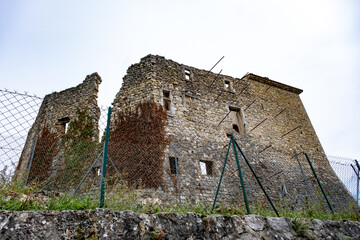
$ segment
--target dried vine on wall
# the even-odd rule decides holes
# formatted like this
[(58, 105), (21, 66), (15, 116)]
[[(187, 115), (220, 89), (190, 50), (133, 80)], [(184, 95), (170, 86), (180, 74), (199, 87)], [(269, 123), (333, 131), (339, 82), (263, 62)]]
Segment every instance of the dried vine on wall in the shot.
[(41, 183), (47, 179), (50, 175), (53, 160), (57, 154), (58, 150), (57, 147), (60, 138), (47, 127), (45, 126), (42, 131), (41, 135), (38, 140), (36, 145), (32, 164), (30, 170), (29, 178), (29, 182)]
[[(116, 118), (110, 132), (109, 147), (109, 155), (120, 172), (122, 178), (126, 180), (129, 184), (133, 184), (137, 186), (149, 188), (157, 188), (162, 185), (163, 177), (163, 164), (165, 152), (164, 152), (170, 141), (166, 134), (165, 127), (167, 123), (167, 113), (163, 110), (162, 106), (157, 104), (152, 100), (145, 102), (141, 102), (132, 110), (117, 113)], [(110, 177), (115, 175), (115, 170), (109, 165), (108, 173)]]

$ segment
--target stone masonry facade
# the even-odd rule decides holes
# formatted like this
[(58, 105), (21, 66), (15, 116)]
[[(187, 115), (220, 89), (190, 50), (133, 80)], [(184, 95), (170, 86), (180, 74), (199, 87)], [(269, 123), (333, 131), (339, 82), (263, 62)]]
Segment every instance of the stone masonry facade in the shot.
[[(234, 134), (235, 138), (254, 168), (272, 198), (279, 201), (279, 189), (285, 189), (289, 204), (296, 206), (304, 204), (308, 192), (294, 154), (294, 149), (299, 153), (306, 152), (310, 157), (317, 172), (335, 208), (354, 201), (331, 168), (321, 145), (299, 96), (302, 90), (266, 78), (251, 74), (238, 78), (217, 74), (178, 63), (160, 56), (148, 55), (137, 64), (132, 65), (123, 79), (123, 84), (113, 103), (115, 111), (121, 111), (126, 100), (134, 105), (138, 102), (153, 99), (164, 107), (168, 114), (167, 134), (172, 136), (172, 144), (176, 146), (177, 152), (181, 197), (183, 201), (212, 203), (224, 163), (230, 133)], [(240, 183), (233, 153), (230, 151), (230, 159), (226, 170), (219, 197), (224, 202), (243, 202)], [(320, 190), (303, 155), (298, 154), (312, 193), (308, 198), (319, 197)], [(260, 204), (265, 198), (251, 173), (247, 169), (248, 186), (256, 203)], [(171, 168), (170, 158), (174, 157), (173, 149), (168, 149), (164, 168)], [(167, 173), (164, 176), (171, 193), (175, 186), (171, 181), (171, 175)]]
[[(162, 106), (167, 113), (166, 133), (172, 140), (165, 152), (163, 185), (155, 190), (144, 191), (151, 198), (158, 198), (164, 202), (176, 203), (178, 197), (177, 186), (174, 181), (173, 162), (175, 155), (173, 149), (175, 145), (178, 163), (179, 181), (181, 200), (190, 204), (199, 202), (209, 204), (213, 201), (223, 166), (231, 134), (233, 135), (271, 197), (275, 202), (297, 207), (319, 198), (320, 190), (302, 152), (307, 152), (334, 207), (338, 209), (354, 201), (331, 168), (317, 136), (299, 96), (302, 90), (253, 74), (246, 74), (242, 79), (218, 74), (177, 63), (161, 56), (147, 55), (140, 62), (129, 67), (127, 73), (124, 77), (122, 86), (113, 103), (112, 122), (118, 113), (141, 102), (153, 101)], [(76, 108), (87, 109), (97, 124), (99, 117), (99, 109), (96, 101), (98, 89), (101, 79), (97, 74), (91, 74), (80, 86), (46, 96), (40, 110), (37, 118), (29, 134), (18, 168), (19, 173), (25, 172), (29, 162), (31, 150), (36, 135), (46, 125), (59, 134), (63, 134), (61, 121), (67, 121), (72, 118)], [(233, 149), (231, 149), (219, 196), (219, 202), (239, 204), (244, 202)], [(266, 202), (265, 197), (248, 168), (243, 166), (243, 174), (245, 178), (248, 195), (253, 204), (261, 204)], [(298, 153), (309, 187), (307, 188), (294, 153), (294, 149)], [(52, 166), (53, 172), (57, 162), (55, 157)]]
[[(51, 139), (43, 144), (47, 145), (55, 144), (51, 151), (57, 153), (51, 156), (52, 158), (47, 170), (49, 176), (56, 177), (56, 172), (64, 163), (63, 154), (59, 148), (62, 138), (66, 132), (70, 122), (78, 117), (78, 111), (84, 111), (93, 118), (94, 128), (94, 134), (93, 141), (99, 141), (98, 121), (100, 116), (100, 110), (97, 103), (98, 88), (102, 80), (97, 73), (94, 73), (85, 77), (87, 78), (82, 83), (75, 87), (70, 88), (60, 92), (54, 92), (45, 96), (36, 119), (28, 134), (28, 136), (18, 165), (15, 174), (17, 177), (26, 178), (28, 172), (28, 168), (35, 141), (38, 141), (36, 146), (39, 146), (39, 142), (45, 129), (49, 131)], [(35, 154), (40, 150), (35, 149)]]

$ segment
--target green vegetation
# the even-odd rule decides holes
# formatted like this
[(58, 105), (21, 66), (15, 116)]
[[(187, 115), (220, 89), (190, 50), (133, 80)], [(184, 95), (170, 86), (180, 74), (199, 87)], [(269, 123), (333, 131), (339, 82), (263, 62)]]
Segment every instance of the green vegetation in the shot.
[(295, 236), (300, 237), (306, 237), (306, 235), (309, 229), (309, 225), (302, 220), (298, 218), (295, 218), (291, 220), (290, 224), (292, 228), (293, 228), (295, 232)]
[(91, 116), (86, 113), (86, 111), (82, 111), (78, 109), (76, 118), (70, 122), (68, 131), (62, 138), (61, 145), (60, 147), (64, 153), (64, 166), (62, 167), (60, 176), (55, 181), (58, 189), (68, 188), (76, 186), (81, 180), (88, 169), (92, 162), (100, 152), (100, 144), (92, 139), (95, 137), (94, 128), (94, 123)]
[[(38, 192), (36, 188), (32, 187), (27, 187), (23, 188), (23, 185), (12, 183), (0, 188), (0, 210), (7, 210), (17, 211), (30, 210), (85, 210), (98, 208), (99, 204), (99, 191), (76, 195), (49, 192)], [(172, 206), (164, 207), (161, 203), (147, 202), (140, 198), (139, 190), (135, 189), (131, 189), (125, 184), (118, 183), (108, 188), (105, 201), (105, 208), (115, 211), (131, 210), (135, 212), (152, 213), (162, 212), (177, 213), (183, 213), (192, 212), (207, 215), (211, 214), (211, 206), (200, 203), (194, 204), (184, 204), (180, 207), (176, 205)], [(296, 210), (288, 208), (281, 208), (278, 206), (280, 216), (292, 218), (292, 226), (299, 236), (301, 236), (306, 233), (307, 228), (300, 219), (304, 218), (326, 220), (324, 219), (335, 220), (347, 220), (360, 221), (360, 212), (354, 205), (332, 215), (324, 206), (315, 206), (302, 210)], [(244, 206), (237, 206), (234, 204), (231, 206), (223, 206), (219, 204), (214, 210), (213, 214), (230, 215), (246, 215), (246, 210)], [(270, 207), (258, 206), (251, 209), (251, 214), (261, 215), (267, 217), (277, 217)], [(203, 223), (206, 224), (206, 218)]]
[[(62, 193), (57, 193), (53, 191), (42, 192), (35, 186), (30, 186), (24, 187), (23, 182), (19, 181), (12, 181), (8, 178), (3, 170), (0, 174), (1, 183), (0, 186), (0, 210), (7, 210), (17, 211), (30, 210), (89, 210), (99, 208), (99, 191), (97, 190), (75, 195)], [(183, 203), (181, 207), (177, 205), (164, 207), (160, 200), (145, 201), (140, 195), (141, 187), (137, 189), (126, 183), (118, 182), (120, 179), (114, 179), (112, 184), (107, 186), (107, 192), (105, 198), (105, 208), (115, 211), (119, 211), (130, 210), (135, 212), (150, 213), (164, 212), (173, 213), (182, 213), (193, 212), (203, 215), (207, 215), (211, 214), (211, 205), (206, 205), (202, 203), (192, 204)], [(294, 219), (292, 222), (292, 226), (299, 236), (306, 233), (306, 227), (300, 219), (309, 218), (307, 219), (334, 220), (345, 220), (360, 221), (360, 212), (358, 206), (350, 206), (333, 214), (323, 204), (315, 205), (306, 204), (305, 208), (301, 210), (290, 207), (277, 206), (280, 216)], [(229, 205), (218, 204), (213, 212), (214, 214), (229, 215), (246, 215), (246, 208), (233, 202)], [(268, 206), (263, 204), (255, 207), (251, 207), (251, 213), (267, 217), (276, 217), (274, 211)], [(207, 219), (203, 219), (204, 224), (207, 225)]]

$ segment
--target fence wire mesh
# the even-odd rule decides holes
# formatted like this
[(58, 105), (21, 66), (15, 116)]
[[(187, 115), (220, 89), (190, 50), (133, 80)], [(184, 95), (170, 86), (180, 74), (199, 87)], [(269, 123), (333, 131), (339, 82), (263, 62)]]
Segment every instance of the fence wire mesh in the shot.
[(0, 164), (0, 169), (6, 169), (6, 174), (12, 175), (18, 162), (29, 130), (33, 123), (37, 115), (42, 99), (41, 97), (33, 96), (26, 93), (20, 93), (15, 91), (3, 90), (0, 89)]
[(329, 161), (331, 165), (331, 166), (335, 172), (347, 189), (351, 194), (357, 201), (359, 203), (359, 170), (355, 159), (348, 158), (335, 156), (328, 156)]
[[(107, 108), (93, 109), (78, 109), (77, 104), (67, 104), (66, 108), (77, 113), (70, 118), (61, 116), (51, 128), (46, 119), (37, 135), (31, 135), (31, 128), (36, 118), (43, 98), (0, 89), (0, 136), (0, 169), (8, 175), (13, 175), (16, 168), (27, 184), (54, 191), (84, 193), (98, 190), (102, 174), (101, 167), (103, 156), (104, 135), (107, 119)], [(146, 202), (173, 205), (182, 203), (190, 204), (200, 202), (209, 205), (213, 202), (229, 145), (224, 146), (219, 153), (220, 162), (202, 160), (198, 165), (185, 161), (191, 147), (186, 142), (167, 135), (165, 129), (167, 122), (166, 112), (159, 106), (152, 102), (146, 102), (125, 110), (113, 112), (111, 119), (108, 155), (107, 176), (106, 180), (108, 197), (116, 198), (114, 190), (121, 188), (123, 196), (132, 194), (132, 205)], [(246, 159), (238, 151), (239, 161), (249, 202), (253, 206), (270, 206), (258, 182), (262, 183), (270, 198), (279, 206), (287, 208), (310, 205), (327, 205), (304, 154), (289, 154), (284, 162), (276, 161), (277, 155), (266, 155), (266, 161), (251, 153), (247, 148), (243, 149)], [(243, 207), (244, 201), (233, 146), (229, 154), (229, 160), (219, 193), (219, 202), (232, 204)], [(358, 169), (354, 160), (329, 156), (329, 162), (343, 183), (355, 199), (359, 198), (359, 184)], [(325, 182), (325, 190), (329, 192), (331, 202), (337, 203), (336, 195)], [(189, 178), (189, 172), (200, 175), (201, 181), (196, 178)], [(256, 178), (245, 160), (247, 160), (257, 175)], [(28, 135), (33, 141), (26, 141)], [(294, 187), (288, 189), (289, 184)]]
[[(312, 208), (321, 211), (331, 211), (328, 206), (325, 197), (321, 194), (321, 189), (307, 160), (304, 154), (289, 154), (285, 161), (277, 161), (278, 156), (270, 154), (264, 157), (259, 157), (253, 154), (247, 149), (242, 149), (241, 143), (237, 149), (241, 172), (246, 190), (246, 196), (249, 204), (252, 209), (263, 208), (271, 209), (271, 204), (266, 195), (268, 195), (273, 204), (279, 209), (298, 210)], [(243, 193), (233, 147), (231, 147), (227, 164), (218, 198), (220, 202), (230, 203), (236, 206), (245, 207), (245, 197)], [(340, 207), (336, 197), (338, 193), (330, 191), (332, 187), (323, 182), (322, 185), (327, 193), (327, 197), (331, 198), (331, 202), (338, 208)], [(224, 164), (226, 152), (224, 151), (223, 156), (223, 160), (216, 171), (221, 172)], [(320, 176), (321, 169), (316, 166), (316, 171)], [(241, 148), (245, 156), (240, 155)]]

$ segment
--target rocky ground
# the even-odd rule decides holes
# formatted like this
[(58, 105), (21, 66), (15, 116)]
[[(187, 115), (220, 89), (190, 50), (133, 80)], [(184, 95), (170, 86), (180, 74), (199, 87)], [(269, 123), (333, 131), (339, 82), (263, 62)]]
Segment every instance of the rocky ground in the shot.
[(241, 216), (203, 215), (192, 213), (161, 213), (153, 214), (135, 213), (131, 211), (115, 212), (107, 210), (100, 209), (88, 211), (26, 211), (20, 212), (0, 211), (0, 239), (360, 239), (360, 222), (338, 221), (279, 218), (257, 216), (253, 215)]

